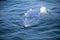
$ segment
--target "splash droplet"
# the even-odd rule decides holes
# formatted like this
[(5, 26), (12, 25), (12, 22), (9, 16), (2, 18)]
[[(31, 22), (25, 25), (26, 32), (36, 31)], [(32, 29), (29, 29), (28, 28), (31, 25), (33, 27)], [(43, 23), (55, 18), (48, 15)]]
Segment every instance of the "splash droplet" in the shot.
[(47, 13), (48, 11), (46, 7), (41, 7), (40, 9), (40, 13)]

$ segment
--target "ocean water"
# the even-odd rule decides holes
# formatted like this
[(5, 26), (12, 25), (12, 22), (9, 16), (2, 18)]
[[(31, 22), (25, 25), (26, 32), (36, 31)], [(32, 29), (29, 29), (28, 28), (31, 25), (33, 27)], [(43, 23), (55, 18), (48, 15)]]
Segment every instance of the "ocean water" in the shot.
[[(60, 0), (0, 0), (0, 40), (60, 40)], [(48, 9), (50, 10), (48, 14), (42, 14), (40, 18), (42, 19), (37, 18), (39, 19), (39, 22), (36, 24), (38, 25), (34, 25), (29, 27), (24, 27), (24, 15), (29, 9), (34, 8), (39, 8), (40, 6), (44, 6)], [(34, 23), (37, 21), (33, 21)]]

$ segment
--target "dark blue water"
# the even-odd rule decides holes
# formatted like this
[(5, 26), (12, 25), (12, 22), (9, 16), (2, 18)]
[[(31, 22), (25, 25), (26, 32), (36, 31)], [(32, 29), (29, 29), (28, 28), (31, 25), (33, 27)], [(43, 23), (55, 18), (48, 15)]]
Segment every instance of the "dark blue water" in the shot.
[[(60, 40), (60, 0), (0, 0), (0, 40)], [(24, 13), (25, 13), (31, 8), (37, 8), (35, 7), (39, 8), (41, 5), (45, 6), (50, 10), (49, 14), (41, 15), (43, 16), (39, 18), (41, 18), (37, 25), (32, 26), (25, 28), (24, 27), (24, 23), (22, 22), (24, 22), (23, 18), (24, 20), (24, 15), (23, 17)]]

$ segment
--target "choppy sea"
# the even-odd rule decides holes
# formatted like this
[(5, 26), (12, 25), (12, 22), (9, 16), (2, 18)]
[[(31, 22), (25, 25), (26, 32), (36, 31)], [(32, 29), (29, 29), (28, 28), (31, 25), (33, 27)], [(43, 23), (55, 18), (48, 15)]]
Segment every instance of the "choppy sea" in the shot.
[[(0, 40), (60, 40), (60, 0), (0, 0)], [(31, 8), (38, 8), (42, 5), (47, 7), (45, 8), (48, 8), (50, 10), (49, 14), (41, 15), (43, 16), (39, 18), (41, 18), (38, 23), (38, 24), (33, 26), (27, 27), (25, 29), (24, 24), (24, 19), (23, 21), (24, 17), (23, 15)]]

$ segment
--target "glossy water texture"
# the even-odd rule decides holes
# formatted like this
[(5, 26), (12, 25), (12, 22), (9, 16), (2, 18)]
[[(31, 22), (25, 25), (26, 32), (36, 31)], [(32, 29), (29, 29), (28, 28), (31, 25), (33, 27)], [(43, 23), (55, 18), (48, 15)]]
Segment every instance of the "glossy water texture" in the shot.
[[(59, 37), (60, 39), (60, 0), (0, 0), (0, 40), (60, 40)], [(38, 22), (36, 23), (38, 24), (28, 27), (24, 28), (24, 17), (25, 19), (24, 15), (29, 9), (34, 8), (32, 9), (39, 8), (41, 6), (45, 6), (48, 10), (49, 8), (49, 13), (45, 14), (41, 14), (40, 17), (37, 17)], [(37, 22), (32, 21), (35, 23)], [(37, 12), (39, 12), (38, 9)]]

